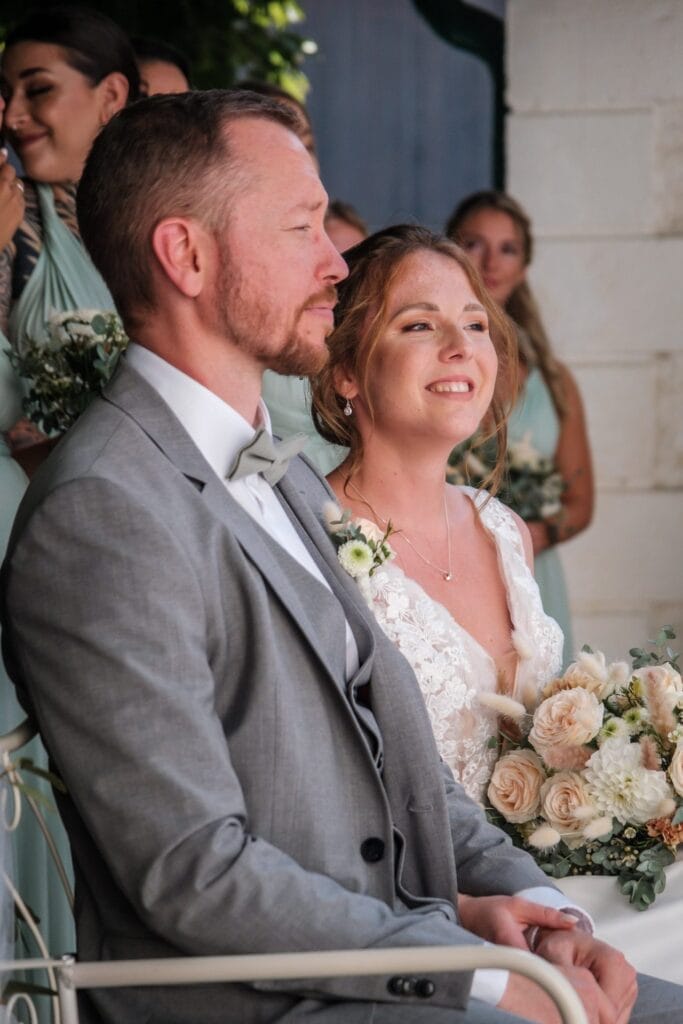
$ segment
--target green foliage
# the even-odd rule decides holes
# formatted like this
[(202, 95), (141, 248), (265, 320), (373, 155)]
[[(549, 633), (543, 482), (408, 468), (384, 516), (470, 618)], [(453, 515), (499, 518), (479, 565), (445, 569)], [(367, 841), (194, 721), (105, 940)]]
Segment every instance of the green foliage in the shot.
[(55, 315), (48, 320), (46, 342), (29, 339), (24, 344), (21, 352), (10, 352), (10, 360), (18, 374), (29, 382), (27, 395), (24, 400), (24, 411), (46, 434), (68, 430), (112, 376), (121, 353), (129, 342), (117, 314), (78, 310)]
[(664, 625), (658, 631), (654, 638), (647, 640), (654, 649), (649, 651), (639, 647), (635, 647), (629, 650), (634, 670), (651, 665), (655, 666), (670, 663), (674, 669), (679, 670), (678, 662), (680, 655), (669, 646), (668, 641), (676, 638), (676, 633), (671, 625)]
[[(108, 14), (130, 34), (163, 40), (181, 50), (189, 58), (193, 71), (193, 85), (198, 88), (229, 87), (246, 78), (267, 81), (280, 86), (302, 102), (305, 98), (309, 83), (300, 68), (306, 56), (317, 51), (315, 43), (299, 34), (294, 27), (305, 18), (303, 9), (296, 0), (168, 0), (161, 6), (149, 0), (92, 0), (83, 4)], [(17, 19), (18, 9), (15, 0), (0, 0), (0, 38), (4, 37), (4, 29)], [(32, 3), (28, 9), (49, 6), (44, 3)]]
[[(551, 520), (557, 523), (562, 513), (561, 498), (567, 486), (551, 460), (540, 456), (528, 440), (518, 443), (509, 443), (506, 453), (504, 475), (497, 497), (526, 521)], [(479, 488), (487, 488), (491, 482), (498, 453), (496, 439), (483, 439), (477, 434), (453, 449), (449, 457), (446, 475), (449, 482), (457, 485), (466, 484)]]

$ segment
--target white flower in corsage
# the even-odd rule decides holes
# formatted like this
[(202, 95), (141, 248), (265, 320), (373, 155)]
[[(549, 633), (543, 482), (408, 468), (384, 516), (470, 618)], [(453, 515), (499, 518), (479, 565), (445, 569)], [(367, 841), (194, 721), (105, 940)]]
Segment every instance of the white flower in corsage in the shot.
[(524, 715), (520, 704), (514, 730), (507, 725), (512, 712), (501, 695), (479, 700), (500, 714), (497, 740), (499, 755), (488, 790), (488, 817), (531, 853), (549, 876), (560, 879), (568, 875), (612, 875), (629, 902), (642, 911), (651, 905), (666, 885), (666, 871), (683, 843), (683, 683), (678, 667), (678, 656), (668, 644), (676, 636), (670, 626), (664, 626), (652, 642), (656, 650), (631, 649), (632, 667), (623, 662), (608, 663), (603, 653), (585, 648), (561, 677), (551, 680), (542, 690), (532, 714)]
[(357, 581), (370, 577), (380, 566), (394, 557), (394, 553), (387, 540), (394, 531), (390, 521), (383, 530), (370, 521), (362, 518), (354, 520), (349, 509), (343, 512), (332, 503), (328, 503), (322, 511), (333, 542), (337, 550), (337, 557), (343, 569)]

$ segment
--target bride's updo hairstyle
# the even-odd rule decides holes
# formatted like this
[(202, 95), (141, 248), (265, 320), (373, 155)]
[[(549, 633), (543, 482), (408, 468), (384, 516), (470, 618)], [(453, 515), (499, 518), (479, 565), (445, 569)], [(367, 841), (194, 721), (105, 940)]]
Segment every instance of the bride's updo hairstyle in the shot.
[(490, 333), (498, 358), (498, 371), (492, 402), (486, 420), (487, 437), (497, 437), (498, 456), (494, 470), (486, 484), (489, 490), (496, 491), (503, 472), (507, 437), (507, 416), (516, 396), (517, 386), (517, 348), (513, 326), (495, 302), (489, 297), (477, 272), (462, 249), (451, 240), (422, 227), (407, 225), (399, 225), (379, 231), (344, 253), (350, 275), (338, 285), (339, 302), (335, 310), (335, 328), (328, 340), (330, 355), (327, 365), (312, 381), (312, 415), (317, 430), (326, 441), (350, 448), (350, 477), (361, 460), (362, 442), (354, 417), (344, 415), (343, 410), (346, 400), (336, 392), (335, 381), (339, 368), (354, 375), (372, 421), (374, 415), (366, 386), (372, 374), (374, 351), (387, 323), (387, 299), (392, 285), (406, 258), (424, 251), (437, 253), (453, 260), (465, 273), (477, 298), (487, 313)]

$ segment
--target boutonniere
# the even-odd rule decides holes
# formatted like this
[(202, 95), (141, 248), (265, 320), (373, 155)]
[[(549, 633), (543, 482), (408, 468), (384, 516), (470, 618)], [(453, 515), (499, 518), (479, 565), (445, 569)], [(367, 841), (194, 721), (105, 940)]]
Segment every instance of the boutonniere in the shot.
[(330, 535), (336, 549), (338, 559), (343, 569), (352, 577), (356, 579), (371, 576), (380, 566), (394, 557), (394, 552), (387, 540), (395, 530), (389, 521), (383, 531), (369, 520), (363, 519), (353, 520), (351, 511), (347, 509), (343, 511), (331, 501), (324, 509), (324, 515)]

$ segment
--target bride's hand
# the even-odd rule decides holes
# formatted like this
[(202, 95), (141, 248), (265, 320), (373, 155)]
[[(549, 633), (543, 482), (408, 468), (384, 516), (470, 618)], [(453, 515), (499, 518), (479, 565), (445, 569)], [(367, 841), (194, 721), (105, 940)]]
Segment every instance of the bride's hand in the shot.
[(528, 946), (525, 933), (528, 928), (537, 926), (545, 928), (567, 930), (572, 929), (577, 922), (575, 917), (521, 898), (512, 896), (498, 896), (476, 897), (458, 894), (458, 909), (462, 925), (469, 931), (494, 944), (512, 946), (527, 950)]

